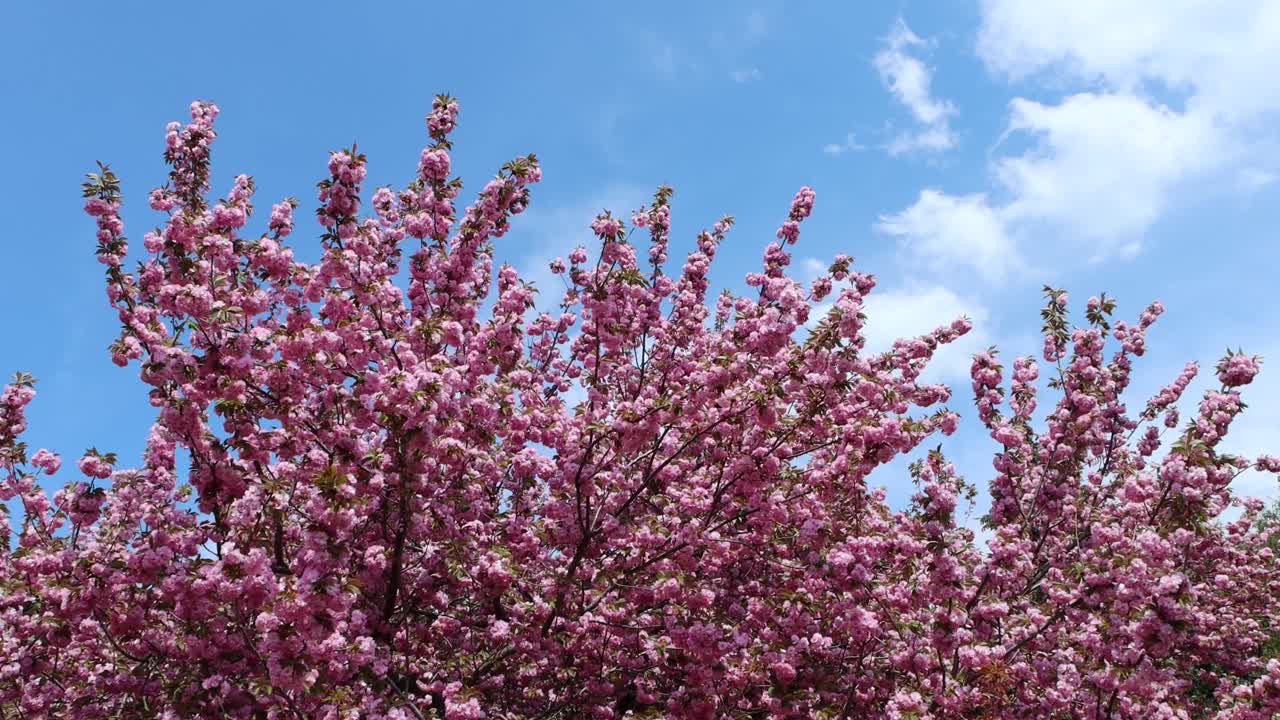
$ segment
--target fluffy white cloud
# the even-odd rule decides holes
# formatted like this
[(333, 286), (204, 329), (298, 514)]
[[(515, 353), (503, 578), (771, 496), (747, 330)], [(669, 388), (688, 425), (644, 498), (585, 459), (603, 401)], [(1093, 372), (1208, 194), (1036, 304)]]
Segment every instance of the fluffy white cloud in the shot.
[[(993, 204), (985, 194), (953, 195), (926, 189), (912, 207), (880, 219), (879, 230), (900, 237), (940, 268), (972, 265), (990, 279), (998, 279), (1020, 264), (1018, 241), (1028, 236), (1047, 237), (1097, 260), (1113, 254), (1130, 255), (1140, 249), (1144, 233), (1166, 211), (1181, 185), (1228, 167), (1237, 152), (1208, 115), (1197, 111), (1181, 112), (1123, 93), (1079, 93), (1052, 104), (1019, 98), (1011, 102), (1007, 136), (1015, 135), (1032, 143), (1024, 152), (993, 157), (991, 167), (998, 193), (1009, 200)], [(1265, 173), (1253, 171), (1253, 188), (1265, 184)]]
[(1032, 149), (1022, 154), (1001, 157), (994, 162), (995, 175), (1014, 200), (1002, 212), (1006, 222), (1049, 222), (1075, 239), (1134, 250), (1144, 231), (1166, 210), (1172, 191), (1183, 181), (1218, 164), (1228, 155), (1210, 117), (1200, 112), (1180, 113), (1129, 94), (1081, 93), (1066, 98), (1054, 106), (1020, 98), (1012, 101), (1008, 131), (1024, 133), (1036, 141)]
[[(1271, 129), (1259, 122), (1280, 109), (1280, 87), (1272, 81), (1270, 68), (1280, 66), (1280, 5), (1274, 2), (1247, 0), (1226, 3), (1180, 0), (1162, 3), (1158, 10), (1141, 3), (1113, 3), (1097, 1), (1023, 3), (1012, 0), (987, 0), (978, 42), (979, 56), (995, 71), (1016, 79), (1054, 71), (1083, 82), (1101, 82), (1110, 92), (1074, 95), (1053, 106), (1018, 98), (1012, 103), (1010, 130), (1032, 133), (1041, 143), (1030, 153), (997, 161), (997, 175), (1016, 197), (1009, 210), (1010, 220), (1043, 219), (1060, 223), (1073, 232), (1128, 250), (1164, 211), (1179, 185), (1232, 170), (1243, 158), (1254, 156)], [(1272, 172), (1252, 167), (1239, 177), (1242, 190), (1258, 189)], [(1174, 110), (1152, 99), (1160, 94), (1183, 97), (1182, 109)]]
[[(963, 380), (968, 377), (973, 354), (991, 345), (989, 309), (974, 298), (961, 296), (948, 288), (938, 285), (914, 285), (892, 290), (877, 288), (864, 299), (866, 351), (873, 353), (888, 350), (896, 339), (919, 337), (964, 316), (973, 321), (974, 327), (970, 332), (956, 341), (938, 350), (924, 374), (925, 379), (935, 382)], [(829, 301), (813, 306), (807, 326), (812, 328), (831, 311), (834, 303)], [(805, 264), (820, 265), (818, 261), (810, 259)]]
[(881, 232), (897, 237), (905, 249), (918, 260), (938, 271), (943, 271), (958, 266), (969, 266), (987, 280), (999, 280), (1021, 264), (1016, 249), (1006, 231), (1004, 219), (988, 204), (985, 194), (953, 196), (934, 189), (924, 189), (916, 202), (898, 213), (882, 216), (876, 226)]
[(940, 326), (947, 325), (959, 317), (966, 316), (974, 322), (974, 329), (956, 341), (938, 350), (925, 373), (925, 378), (936, 381), (963, 379), (968, 376), (972, 355), (990, 345), (989, 310), (974, 298), (962, 297), (946, 287), (934, 285), (888, 290), (875, 289), (864, 300), (864, 311), (867, 317), (865, 332), (868, 350), (876, 351), (889, 349), (895, 339), (921, 336)]
[(979, 56), (993, 73), (1014, 81), (1043, 79), (1042, 89), (1088, 88), (1053, 101), (1014, 98), (1010, 103), (1007, 129), (1001, 140), (1016, 139), (1020, 149), (992, 156), (993, 204), (986, 195), (950, 195), (926, 190), (915, 205), (881, 220), (880, 229), (939, 255), (938, 262), (980, 266), (993, 247), (1030, 249), (1028, 238), (1049, 239), (1095, 260), (1139, 251), (1145, 233), (1176, 201), (1195, 201), (1194, 191), (1213, 184), (1251, 193), (1275, 181), (1280, 160), (1275, 151), (1280, 142), (1270, 121), (1280, 109), (1280, 86), (1270, 79), (1271, 68), (1280, 66), (1280, 3), (1246, 0), (1224, 4), (1173, 0), (1154, 8), (1145, 3), (1092, 0), (985, 0), (977, 47)]
[(909, 49), (926, 45), (924, 41), (912, 32), (900, 18), (885, 41), (885, 46), (874, 58), (873, 63), (887, 89), (910, 111), (920, 128), (913, 132), (901, 134), (890, 143), (887, 149), (892, 155), (919, 149), (938, 151), (953, 147), (957, 141), (949, 123), (949, 117), (957, 112), (951, 103), (934, 97), (931, 88), (931, 71), (922, 60), (910, 54)]
[(1169, 91), (1191, 93), (1187, 106), (1204, 105), (1227, 117), (1244, 117), (1280, 108), (1280, 86), (1274, 82), (1274, 68), (1280, 65), (1280, 5), (1272, 0), (1166, 0), (1157, 6), (1142, 2), (1110, 2), (1106, 0), (985, 0), (977, 46), (979, 55), (990, 68), (1017, 80), (1051, 68), (1089, 82), (1100, 80), (1119, 91), (1136, 92), (1153, 81)]

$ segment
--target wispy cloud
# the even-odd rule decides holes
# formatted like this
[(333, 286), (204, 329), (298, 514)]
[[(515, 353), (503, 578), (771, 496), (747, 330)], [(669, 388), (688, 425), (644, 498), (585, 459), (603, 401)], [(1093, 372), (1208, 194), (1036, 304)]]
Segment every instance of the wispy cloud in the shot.
[(923, 61), (911, 54), (911, 49), (927, 47), (928, 43), (912, 32), (903, 19), (898, 19), (886, 40), (884, 48), (875, 55), (873, 63), (879, 74), (882, 82), (898, 101), (909, 110), (918, 128), (912, 131), (899, 134), (887, 147), (888, 152), (895, 155), (916, 150), (941, 151), (955, 146), (957, 139), (948, 119), (957, 112), (950, 102), (934, 97), (931, 89), (932, 71)]
[(762, 74), (759, 68), (752, 67), (750, 68), (733, 70), (729, 74), (731, 79), (736, 83), (743, 84), (762, 79)]
[(844, 141), (839, 143), (830, 143), (823, 146), (823, 152), (832, 156), (838, 156), (849, 152), (860, 151), (865, 147), (857, 142), (854, 133), (848, 133)]
[(984, 195), (953, 196), (934, 189), (924, 189), (916, 202), (902, 211), (881, 217), (876, 227), (880, 232), (896, 237), (907, 251), (926, 267), (943, 274), (959, 266), (971, 269), (989, 281), (1002, 280), (1020, 263), (1014, 244), (1006, 229), (1004, 218), (989, 205)]

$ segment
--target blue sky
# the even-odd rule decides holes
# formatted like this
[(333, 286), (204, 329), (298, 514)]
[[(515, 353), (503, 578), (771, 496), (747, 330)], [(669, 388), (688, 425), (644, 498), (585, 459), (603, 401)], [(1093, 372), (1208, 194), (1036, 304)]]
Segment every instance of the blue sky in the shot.
[[(145, 193), (163, 179), (163, 127), (198, 97), (220, 105), (213, 181), (219, 195), (240, 171), (255, 175), (259, 208), (290, 194), (309, 207), (328, 152), (356, 141), (370, 159), (370, 187), (410, 179), (426, 135), (421, 121), (435, 92), (450, 92), (462, 102), (454, 168), (474, 191), (511, 156), (536, 151), (546, 171), (529, 212), (499, 245), (499, 255), (537, 278), (543, 263), (586, 239), (589, 220), (603, 206), (623, 213), (644, 202), (657, 183), (673, 184), (675, 257), (691, 246), (693, 234), (727, 212), (740, 220), (712, 273), (718, 284), (734, 287), (754, 268), (799, 185), (814, 186), (818, 201), (795, 252), (797, 270), (845, 251), (881, 280), (869, 310), (873, 344), (924, 331), (964, 312), (978, 321), (974, 335), (938, 361), (936, 374), (956, 387), (955, 407), (968, 416), (967, 353), (997, 343), (1007, 358), (1037, 351), (1039, 289), (1045, 282), (1071, 290), (1077, 310), (1091, 293), (1110, 292), (1127, 318), (1157, 297), (1168, 306), (1137, 369), (1131, 406), (1174, 377), (1185, 360), (1198, 359), (1207, 372), (1228, 343), (1274, 358), (1245, 398), (1253, 406), (1232, 435), (1235, 450), (1280, 449), (1280, 305), (1275, 299), (1280, 188), (1280, 89), (1267, 68), (1280, 67), (1280, 4), (1259, 1), (1138, 3), (951, 1), (887, 3), (495, 3), (434, 8), (424, 3), (189, 4), (9, 3), (0, 12), (3, 27), (0, 129), (10, 170), (0, 174), (0, 223), (7, 235), (0, 299), (7, 312), (0, 370), (29, 370), (41, 379), (28, 439), (72, 458), (91, 445), (137, 459), (152, 414), (135, 370), (113, 367), (105, 350), (117, 327), (104, 298), (91, 221), (80, 212), (79, 181), (101, 159), (123, 177), (126, 231), (136, 239), (160, 219), (146, 208)], [(991, 448), (971, 427), (946, 446), (971, 478), (985, 485)], [(1247, 475), (1241, 489), (1271, 497), (1275, 480)], [(292, 242), (302, 257), (314, 257), (318, 245), (301, 231)]]

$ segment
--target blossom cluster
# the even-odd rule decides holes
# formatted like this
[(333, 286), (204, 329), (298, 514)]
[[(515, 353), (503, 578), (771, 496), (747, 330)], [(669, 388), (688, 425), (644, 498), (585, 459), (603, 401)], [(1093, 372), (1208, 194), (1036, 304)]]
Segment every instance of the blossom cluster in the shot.
[(1134, 323), (1110, 322), (1114, 300), (1091, 298), (1084, 327), (1071, 324), (1066, 292), (1046, 287), (1043, 359), (1014, 358), (1010, 379), (995, 349), (975, 355), (971, 375), (977, 419), (998, 445), (981, 540), (961, 512), (976, 490), (936, 448), (910, 465), (916, 491), (905, 508), (892, 508), (871, 474), (959, 425), (950, 388), (921, 380), (933, 355), (973, 327), (965, 317), (876, 353), (866, 349), (864, 306), (876, 283), (843, 254), (806, 287), (786, 273), (816, 193), (799, 190), (744, 293), (708, 298), (711, 265), (734, 224), (728, 216), (698, 234), (681, 267), (670, 266), (671, 189), (628, 216), (603, 213), (589, 223), (599, 242), (550, 262), (563, 291), (546, 297), (495, 257), (495, 245), (527, 205), (542, 172), (534, 155), (513, 159), (460, 211), (461, 182), (449, 176), (458, 102), (440, 95), (426, 120), (430, 141), (405, 187), (365, 190), (366, 158), (353, 147), (332, 153), (316, 195), (321, 259), (302, 263), (285, 243), (298, 227), (292, 197), (272, 204), (264, 233), (249, 232), (255, 183), (241, 174), (222, 200), (208, 197), (216, 105), (194, 102), (190, 122), (167, 127), (168, 183), (149, 194), (162, 226), (144, 234), (145, 256), (129, 271), (118, 178), (103, 166), (84, 186), (109, 300), (121, 321), (112, 361), (137, 366), (156, 413), (139, 467), (123, 468), (112, 453), (86, 451), (61, 489), (47, 492), (62, 456), (21, 443), (35, 380), (21, 374), (0, 393), (0, 499), (18, 508), (0, 556), (0, 718), (322, 718), (328, 720), (528, 718), (1269, 718), (1280, 712), (1280, 575), (1271, 530), (1257, 530), (1258, 502), (1234, 496), (1230, 482), (1244, 469), (1280, 470), (1275, 456), (1248, 460), (1219, 452), (1259, 360), (1231, 352), (1192, 418), (1180, 425), (1176, 405), (1197, 372), (1194, 363), (1132, 417), (1122, 399), (1161, 305), (1150, 304)]

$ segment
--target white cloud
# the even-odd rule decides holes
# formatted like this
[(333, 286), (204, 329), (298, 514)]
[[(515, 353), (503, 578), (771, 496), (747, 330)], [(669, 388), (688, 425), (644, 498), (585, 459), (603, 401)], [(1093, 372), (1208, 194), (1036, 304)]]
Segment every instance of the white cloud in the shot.
[[(1008, 224), (1045, 225), (1066, 236), (1092, 242), (1094, 258), (1137, 252), (1145, 233), (1188, 188), (1223, 184), (1248, 193), (1274, 181), (1276, 135), (1270, 120), (1280, 109), (1280, 86), (1272, 81), (1270, 68), (1280, 66), (1280, 3), (1244, 0), (1225, 4), (1176, 0), (1153, 7), (1139, 3), (1113, 3), (1094, 0), (1026, 3), (1015, 0), (986, 0), (977, 48), (979, 55), (992, 71), (1014, 80), (1049, 76), (1061, 82), (1084, 83), (1094, 88), (1052, 104), (1017, 98), (1010, 105), (1009, 133), (1027, 134), (1034, 142), (1028, 151), (994, 160), (994, 174), (1013, 199), (1000, 212)], [(1156, 100), (1161, 96), (1181, 100), (1179, 109)], [(1245, 160), (1265, 167), (1239, 168)]]
[(1014, 243), (1007, 233), (1004, 220), (988, 203), (984, 194), (953, 196), (934, 189), (924, 189), (914, 204), (897, 213), (881, 217), (876, 227), (879, 231), (898, 238), (907, 251), (936, 270), (944, 271), (956, 266), (969, 266), (987, 280), (1000, 280), (1021, 265)]
[(877, 53), (873, 61), (883, 83), (899, 102), (909, 109), (920, 129), (899, 135), (888, 145), (888, 151), (894, 155), (919, 149), (937, 151), (953, 147), (956, 143), (956, 137), (949, 124), (949, 117), (957, 111), (950, 102), (933, 97), (931, 86), (931, 70), (919, 59), (909, 54), (909, 48), (926, 46), (926, 42), (913, 33), (903, 20), (899, 19), (887, 38), (885, 47)]
[(1192, 93), (1187, 106), (1204, 105), (1227, 117), (1243, 117), (1280, 108), (1280, 85), (1275, 84), (1273, 69), (1280, 64), (1280, 5), (1272, 0), (1231, 0), (1223, 3), (1200, 0), (1167, 0), (1156, 6), (1147, 3), (1098, 0), (1044, 0), (1032, 3), (1016, 0), (985, 0), (977, 46), (979, 55), (992, 70), (1017, 80), (1050, 69), (1090, 82), (1099, 80), (1119, 91), (1136, 92), (1153, 81), (1168, 90)]
[(1224, 169), (1237, 154), (1209, 116), (1198, 111), (1179, 112), (1132, 95), (1120, 93), (1078, 93), (1053, 105), (1016, 97), (1011, 103), (1006, 136), (1031, 141), (1023, 152), (994, 156), (990, 168), (1003, 203), (993, 203), (986, 194), (953, 195), (926, 189), (914, 206), (881, 219), (879, 230), (904, 238), (933, 261), (937, 270), (950, 265), (973, 265), (989, 278), (998, 280), (1016, 265), (1028, 238), (1050, 239), (1095, 261), (1114, 255), (1131, 255), (1140, 250), (1144, 234), (1173, 203), (1177, 190), (1189, 182)]
[(854, 133), (848, 133), (843, 143), (830, 143), (823, 146), (823, 152), (829, 155), (838, 156), (850, 152), (862, 150), (864, 147), (856, 141)]
[(1104, 247), (1134, 245), (1169, 205), (1173, 190), (1184, 180), (1221, 162), (1228, 155), (1210, 118), (1199, 112), (1180, 113), (1132, 95), (1080, 93), (1051, 106), (1019, 97), (1011, 103), (1009, 132), (1024, 133), (1037, 141), (1029, 151), (995, 160), (994, 174), (1014, 199), (1002, 212), (1007, 222), (1049, 222), (1080, 240), (1092, 241)]
[(916, 132), (900, 134), (890, 141), (886, 147), (887, 152), (891, 155), (899, 155), (918, 150), (936, 152), (943, 151), (955, 146), (956, 140), (954, 133), (946, 126), (927, 128)]
[[(1242, 0), (1225, 7), (1213, 3), (1173, 0), (1156, 8), (1140, 3), (1113, 3), (1100, 0), (1048, 0), (1032, 3), (1015, 0), (985, 0), (977, 47), (979, 56), (993, 73), (1013, 81), (1041, 80), (1040, 90), (1078, 87), (1084, 91), (1053, 99), (1014, 98), (1010, 103), (1007, 129), (989, 164), (994, 182), (990, 195), (947, 195), (928, 190), (914, 206), (881, 220), (880, 229), (941, 253), (938, 262), (979, 264), (968, 256), (1005, 243), (1030, 253), (1032, 237), (1096, 260), (1139, 252), (1146, 233), (1175, 203), (1192, 202), (1209, 187), (1250, 193), (1275, 181), (1280, 162), (1273, 119), (1280, 111), (1280, 84), (1272, 83), (1270, 68), (1280, 67), (1280, 3)], [(927, 82), (903, 82), (900, 98), (921, 108), (917, 118), (946, 117), (945, 107), (931, 105)], [(909, 47), (921, 41), (902, 26), (889, 47)], [(1012, 137), (1019, 149), (1001, 153), (1000, 146)], [(927, 72), (919, 65), (912, 72), (928, 81)], [(904, 147), (916, 147), (924, 141), (909, 139)]]
[(762, 79), (762, 74), (759, 68), (752, 67), (745, 69), (738, 69), (730, 72), (730, 76), (733, 81), (737, 83), (742, 84)]
[[(990, 310), (975, 298), (961, 296), (942, 285), (911, 285), (891, 290), (876, 288), (864, 300), (863, 310), (867, 319), (863, 330), (866, 352), (877, 353), (890, 349), (896, 339), (909, 339), (926, 334), (963, 316), (973, 321), (973, 329), (956, 341), (938, 349), (923, 375), (926, 382), (954, 382), (968, 377), (973, 354), (991, 346)], [(834, 302), (827, 301), (813, 306), (805, 328), (813, 329), (834, 308)], [(805, 260), (806, 270), (813, 264), (821, 265), (820, 261), (810, 258)]]
[(972, 355), (990, 345), (989, 324), (989, 310), (977, 300), (960, 296), (946, 287), (935, 285), (889, 290), (874, 289), (864, 300), (864, 311), (867, 317), (865, 332), (868, 350), (873, 352), (889, 349), (895, 339), (914, 337), (928, 333), (940, 326), (947, 325), (959, 317), (968, 316), (975, 325), (969, 333), (937, 351), (924, 375), (926, 379), (934, 381), (951, 380), (968, 377)]

